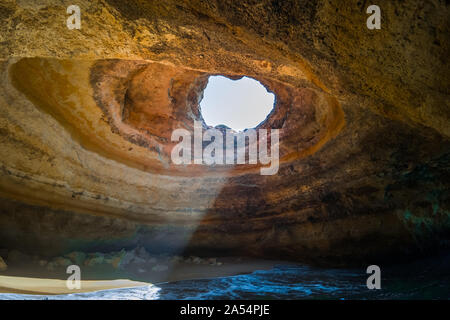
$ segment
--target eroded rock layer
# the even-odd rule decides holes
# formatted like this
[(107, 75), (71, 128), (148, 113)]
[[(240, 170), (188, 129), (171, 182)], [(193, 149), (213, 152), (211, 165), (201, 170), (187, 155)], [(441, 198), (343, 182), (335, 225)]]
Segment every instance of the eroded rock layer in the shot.
[[(449, 8), (444, 2), (397, 4), (383, 1), (383, 29), (369, 31), (365, 26), (366, 15), (362, 3), (345, 5), (322, 1), (255, 2), (245, 1), (130, 2), (114, 1), (79, 1), (83, 16), (81, 30), (68, 30), (64, 22), (66, 7), (45, 1), (0, 2), (3, 16), (1, 29), (0, 150), (0, 247), (49, 255), (73, 251), (112, 251), (139, 245), (152, 252), (194, 252), (201, 255), (215, 254), (249, 255), (334, 264), (419, 253), (447, 246), (450, 228), (449, 193), (449, 163), (450, 159), (447, 42)], [(192, 132), (194, 121), (203, 121), (199, 104), (209, 76), (219, 74), (235, 79), (245, 75), (256, 79), (277, 96), (274, 110), (258, 128), (280, 129), (280, 167), (276, 175), (260, 176), (260, 165), (176, 165), (171, 161), (172, 131), (180, 127)]]

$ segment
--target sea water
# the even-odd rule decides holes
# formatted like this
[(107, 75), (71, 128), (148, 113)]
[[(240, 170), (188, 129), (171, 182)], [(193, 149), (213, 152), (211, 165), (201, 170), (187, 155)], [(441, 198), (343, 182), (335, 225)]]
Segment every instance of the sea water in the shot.
[(150, 285), (139, 287), (104, 290), (95, 292), (53, 295), (0, 294), (0, 299), (52, 300), (93, 299), (112, 299), (116, 300), (131, 299), (135, 300), (176, 299), (450, 299), (450, 255), (445, 255), (438, 258), (427, 259), (411, 263), (385, 267), (381, 266), (381, 290), (368, 290), (366, 283), (368, 276), (365, 269), (328, 269), (318, 268), (301, 265), (278, 265), (270, 270), (256, 271), (249, 274), (215, 278), (211, 279), (187, 280)]

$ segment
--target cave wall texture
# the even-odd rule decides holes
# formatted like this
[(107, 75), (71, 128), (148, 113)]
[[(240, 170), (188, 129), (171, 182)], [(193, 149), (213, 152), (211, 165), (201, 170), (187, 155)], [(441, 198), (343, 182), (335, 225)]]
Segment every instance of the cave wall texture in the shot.
[[(376, 1), (382, 11), (382, 29), (367, 30), (366, 1), (326, 1), (212, 0), (166, 1), (76, 0), (81, 9), (81, 30), (68, 30), (66, 9), (73, 1), (0, 1), (0, 247), (50, 255), (76, 250), (114, 250), (139, 244), (154, 252), (194, 252), (202, 254), (229, 254), (288, 259), (313, 263), (342, 264), (415, 254), (447, 247), (450, 237), (449, 184), (450, 145), (449, 64), (449, 1)], [(280, 169), (275, 176), (260, 176), (257, 166), (176, 166), (170, 161), (171, 133), (176, 127), (192, 130), (194, 120), (202, 120), (199, 105), (209, 75), (217, 74), (237, 78), (244, 75), (257, 79), (276, 95), (275, 109), (259, 127), (280, 129)]]

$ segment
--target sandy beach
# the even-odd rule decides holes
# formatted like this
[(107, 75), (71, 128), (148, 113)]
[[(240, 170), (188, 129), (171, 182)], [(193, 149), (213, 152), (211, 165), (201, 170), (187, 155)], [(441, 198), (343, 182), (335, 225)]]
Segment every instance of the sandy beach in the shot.
[(11, 293), (34, 294), (64, 294), (84, 292), (89, 292), (103, 290), (118, 288), (125, 288), (143, 286), (148, 283), (133, 281), (127, 279), (107, 280), (108, 281), (102, 280), (97, 281), (93, 280), (81, 280), (81, 289), (69, 289), (66, 285), (66, 280), (32, 278), (28, 277), (20, 277), (0, 276), (0, 293)]

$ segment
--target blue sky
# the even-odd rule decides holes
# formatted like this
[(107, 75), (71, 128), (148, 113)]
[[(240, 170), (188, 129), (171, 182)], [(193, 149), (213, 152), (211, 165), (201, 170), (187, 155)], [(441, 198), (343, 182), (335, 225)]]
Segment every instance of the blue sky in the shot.
[(253, 128), (266, 118), (273, 108), (274, 100), (274, 94), (267, 92), (266, 88), (256, 80), (246, 77), (235, 81), (222, 76), (210, 76), (208, 84), (204, 92), (203, 98), (200, 104), (203, 118), (207, 125), (214, 126), (221, 124), (225, 125), (237, 131), (240, 131), (247, 128)]

